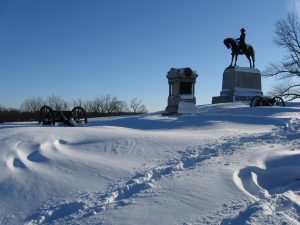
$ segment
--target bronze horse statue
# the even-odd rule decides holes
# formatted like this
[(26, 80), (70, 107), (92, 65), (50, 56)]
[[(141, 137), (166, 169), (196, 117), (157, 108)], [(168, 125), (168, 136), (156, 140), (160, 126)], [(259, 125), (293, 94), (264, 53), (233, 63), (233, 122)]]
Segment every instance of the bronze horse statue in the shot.
[[(250, 68), (254, 68), (255, 66), (255, 53), (254, 49), (251, 45), (247, 45), (246, 50), (245, 52), (241, 52), (240, 48), (239, 48), (237, 40), (233, 38), (226, 38), (224, 41), (225, 46), (229, 49), (231, 48), (232, 53), (231, 54), (232, 56), (231, 63), (229, 67), (235, 67), (236, 65), (237, 59), (239, 54), (243, 55), (244, 53), (245, 55), (249, 61), (250, 65)], [(233, 61), (234, 57), (235, 59), (234, 65), (233, 66)], [(252, 57), (252, 61), (251, 63), (251, 59)]]

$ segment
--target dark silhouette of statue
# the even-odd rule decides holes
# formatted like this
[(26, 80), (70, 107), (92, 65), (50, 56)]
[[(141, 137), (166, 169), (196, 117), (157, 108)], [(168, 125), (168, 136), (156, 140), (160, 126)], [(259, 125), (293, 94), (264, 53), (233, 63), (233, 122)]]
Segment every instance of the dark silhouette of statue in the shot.
[[(250, 67), (253, 68), (255, 67), (255, 52), (253, 47), (245, 42), (246, 35), (245, 31), (247, 31), (243, 28), (242, 27), (240, 37), (236, 39), (232, 38), (226, 38), (224, 41), (225, 46), (232, 51), (231, 55), (232, 55), (231, 63), (229, 67), (235, 67), (236, 65), (237, 59), (239, 54), (243, 55), (244, 54), (247, 58), (249, 61)], [(233, 66), (233, 61), (235, 57), (234, 65)], [(252, 58), (252, 62), (251, 60)]]

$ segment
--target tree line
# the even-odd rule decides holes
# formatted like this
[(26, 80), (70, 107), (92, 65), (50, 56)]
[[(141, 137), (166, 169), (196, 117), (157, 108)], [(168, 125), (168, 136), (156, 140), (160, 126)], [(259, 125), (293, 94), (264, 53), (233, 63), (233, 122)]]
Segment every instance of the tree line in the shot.
[(89, 118), (96, 117), (108, 116), (131, 115), (146, 113), (148, 112), (147, 108), (142, 102), (142, 100), (135, 98), (131, 99), (128, 104), (126, 101), (118, 99), (117, 97), (109, 95), (97, 97), (91, 100), (84, 100), (80, 98), (75, 99), (69, 102), (58, 96), (52, 95), (44, 99), (40, 97), (35, 97), (24, 100), (18, 109), (12, 108), (7, 108), (0, 105), (0, 122), (11, 122), (30, 121), (34, 121), (38, 120), (39, 112), (40, 108), (44, 105), (48, 105), (55, 111), (68, 111), (77, 106), (81, 107), (86, 111)]

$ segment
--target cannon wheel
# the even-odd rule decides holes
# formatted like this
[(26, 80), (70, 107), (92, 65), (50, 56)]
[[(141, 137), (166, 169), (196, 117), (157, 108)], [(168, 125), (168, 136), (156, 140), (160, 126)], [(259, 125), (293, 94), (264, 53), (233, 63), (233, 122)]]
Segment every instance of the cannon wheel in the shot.
[(76, 122), (77, 123), (81, 123), (81, 121), (84, 121), (84, 123), (87, 123), (87, 119), (86, 112), (83, 108), (78, 106), (79, 107), (74, 107), (71, 112), (73, 118)]
[(263, 98), (260, 96), (254, 96), (251, 101), (250, 103), (250, 107), (262, 106), (263, 104)]
[(284, 101), (281, 97), (277, 96), (274, 96), (276, 97), (273, 97), (273, 101), (275, 106), (285, 106), (285, 102)]
[(39, 112), (39, 123), (45, 125), (55, 125), (55, 121), (54, 114), (53, 110), (48, 106), (47, 105), (43, 106), (42, 106)]

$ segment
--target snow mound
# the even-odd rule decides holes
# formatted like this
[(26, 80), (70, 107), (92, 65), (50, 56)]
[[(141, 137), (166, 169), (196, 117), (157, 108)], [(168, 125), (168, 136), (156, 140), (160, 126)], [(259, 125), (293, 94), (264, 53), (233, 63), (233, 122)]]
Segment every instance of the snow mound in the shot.
[(85, 127), (39, 126), (33, 123), (9, 123), (0, 125), (0, 201), (1, 205), (0, 224), (115, 224), (119, 225), (140, 224), (264, 224), (299, 224), (300, 206), (300, 131), (299, 104), (289, 104), (285, 107), (260, 107), (250, 108), (248, 104), (236, 102), (212, 105), (197, 106), (202, 115), (192, 115), (164, 117), (157, 113), (127, 117), (93, 118)]
[[(234, 174), (234, 179), (238, 186), (251, 196), (252, 196), (256, 199), (259, 199), (267, 197), (271, 195), (283, 193), (289, 190), (296, 190), (300, 189), (300, 154), (292, 154), (292, 156), (289, 152), (275, 158), (269, 159), (264, 162), (266, 167), (262, 168), (254, 166), (250, 166), (242, 169), (238, 171)], [(300, 205), (300, 201), (296, 203)]]
[[(288, 151), (278, 151), (269, 153), (265, 158), (261, 159), (257, 165), (248, 166), (234, 172), (233, 179), (236, 185), (244, 192), (255, 200), (255, 203), (248, 206), (245, 210), (240, 212), (236, 217), (228, 219), (224, 219), (221, 224), (255, 224), (259, 223), (272, 224), (299, 224), (300, 216), (300, 163), (299, 144), (296, 151), (293, 143)], [(274, 130), (269, 141), (278, 141), (278, 139), (286, 140), (290, 146), (290, 140), (300, 139), (300, 120), (297, 118), (292, 118), (287, 121), (285, 125)]]

